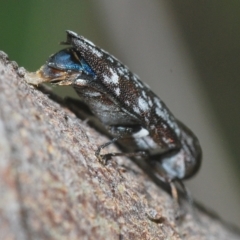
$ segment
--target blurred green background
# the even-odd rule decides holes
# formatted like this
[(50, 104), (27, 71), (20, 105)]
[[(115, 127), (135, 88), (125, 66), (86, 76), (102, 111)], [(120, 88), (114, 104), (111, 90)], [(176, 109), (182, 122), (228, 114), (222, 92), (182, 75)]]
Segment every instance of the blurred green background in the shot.
[(77, 31), (81, 30), (82, 34), (86, 35), (90, 38), (97, 35), (99, 27), (95, 27), (97, 22), (91, 9), (91, 5), (89, 1), (53, 1), (38, 1), (24, 0), (19, 3), (15, 1), (0, 1), (1, 15), (1, 21), (0, 25), (1, 33), (1, 46), (4, 46), (4, 50), (21, 65), (25, 66), (28, 70), (33, 71), (43, 64), (49, 55), (62, 48), (58, 43), (65, 38), (65, 30), (70, 29)]
[[(188, 0), (178, 1), (153, 0), (149, 1), (125, 0), (113, 1), (109, 0), (87, 1), (73, 0), (69, 1), (59, 0), (48, 0), (34, 1), (26, 0), (18, 1), (9, 0), (0, 2), (0, 49), (7, 53), (10, 58), (30, 71), (35, 71), (47, 60), (48, 56), (62, 48), (58, 43), (65, 40), (65, 30), (72, 30), (86, 37), (119, 58), (125, 63), (156, 91), (175, 114), (196, 132), (202, 143), (204, 153), (203, 166), (199, 174), (189, 186), (195, 197), (206, 205), (211, 207), (226, 219), (240, 226), (240, 194), (239, 189), (240, 177), (240, 146), (240, 84), (239, 80), (240, 70), (239, 64), (240, 46), (240, 1), (192, 1)], [(56, 88), (67, 96), (66, 88)]]

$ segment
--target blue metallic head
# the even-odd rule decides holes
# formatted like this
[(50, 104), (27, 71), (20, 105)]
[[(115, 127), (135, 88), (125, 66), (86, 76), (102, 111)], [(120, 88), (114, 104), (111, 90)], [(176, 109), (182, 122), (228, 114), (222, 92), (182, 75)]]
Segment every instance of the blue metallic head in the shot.
[(94, 72), (88, 64), (79, 54), (74, 48), (67, 48), (69, 49), (64, 49), (58, 52), (50, 57), (47, 63), (48, 67), (50, 67), (59, 70), (64, 71), (83, 72), (84, 74), (92, 76), (94, 79), (96, 75)]

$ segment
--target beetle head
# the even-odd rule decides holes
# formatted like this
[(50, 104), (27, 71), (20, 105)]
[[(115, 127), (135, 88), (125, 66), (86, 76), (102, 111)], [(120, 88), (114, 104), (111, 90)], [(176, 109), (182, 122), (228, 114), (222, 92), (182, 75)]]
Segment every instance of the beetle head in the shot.
[(80, 57), (79, 53), (73, 48), (68, 48), (60, 51), (55, 54), (51, 55), (47, 61), (37, 72), (33, 73), (28, 73), (25, 77), (29, 83), (36, 84), (40, 83), (45, 82), (55, 83), (59, 85), (70, 85), (78, 78), (95, 78), (96, 76), (94, 72), (84, 59)]

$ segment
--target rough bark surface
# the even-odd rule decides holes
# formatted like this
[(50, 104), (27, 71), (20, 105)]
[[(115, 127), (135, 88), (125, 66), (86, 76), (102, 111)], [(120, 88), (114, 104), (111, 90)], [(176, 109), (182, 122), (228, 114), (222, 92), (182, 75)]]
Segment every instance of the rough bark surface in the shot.
[[(106, 166), (101, 165), (96, 158), (94, 153), (98, 146), (106, 142), (107, 138), (92, 128), (88, 124), (77, 117), (59, 101), (52, 101), (48, 95), (25, 83), (24, 79), (21, 75), (22, 69), (18, 69), (16, 64), (9, 61), (1, 51), (0, 56), (0, 100), (1, 104), (0, 113), (0, 239), (96, 239), (100, 240), (129, 239), (224, 239), (240, 239), (240, 235), (228, 227), (218, 219), (214, 218), (199, 210), (195, 209), (198, 218), (194, 217), (188, 203), (182, 202), (187, 214), (181, 222), (175, 222), (174, 218), (173, 203), (171, 197), (154, 183), (143, 171), (127, 158), (117, 157)], [(117, 151), (116, 146), (108, 147), (109, 152)]]

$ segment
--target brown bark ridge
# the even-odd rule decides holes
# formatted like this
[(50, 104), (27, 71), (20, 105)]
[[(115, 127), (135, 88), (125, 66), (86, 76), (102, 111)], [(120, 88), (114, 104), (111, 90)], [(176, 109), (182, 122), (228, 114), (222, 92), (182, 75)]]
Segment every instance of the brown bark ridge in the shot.
[[(86, 122), (76, 117), (59, 99), (54, 101), (50, 99), (49, 94), (45, 94), (24, 81), (24, 70), (17, 67), (16, 63), (10, 62), (5, 54), (0, 52), (0, 99), (1, 103), (0, 116), (0, 239), (8, 240), (15, 239), (96, 239), (100, 240), (131, 239), (219, 239), (240, 239), (240, 235), (217, 218), (205, 213), (199, 209), (195, 209), (197, 217), (193, 217), (191, 209), (186, 202), (182, 203), (186, 212), (185, 218), (178, 222), (174, 220), (173, 202), (171, 196), (155, 184), (143, 171), (127, 158), (115, 157), (106, 167), (99, 163), (94, 154), (98, 146), (107, 141), (107, 137), (103, 136)], [(112, 152), (118, 151), (116, 146), (110, 146), (107, 151)]]

